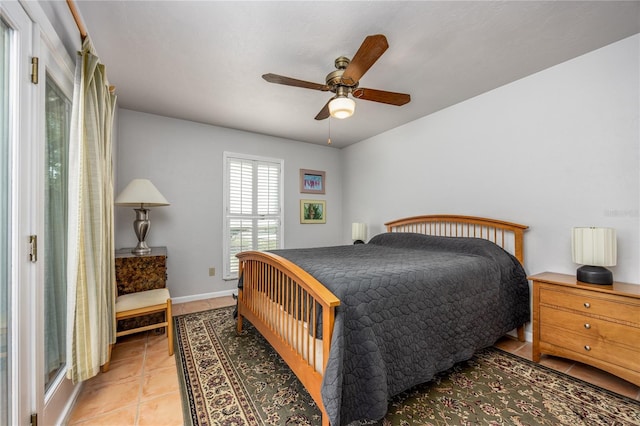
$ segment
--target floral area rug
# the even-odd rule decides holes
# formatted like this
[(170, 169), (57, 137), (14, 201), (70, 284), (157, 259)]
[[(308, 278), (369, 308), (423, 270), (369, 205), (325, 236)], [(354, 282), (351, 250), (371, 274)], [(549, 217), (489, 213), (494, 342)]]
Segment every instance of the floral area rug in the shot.
[[(616, 394), (494, 348), (488, 348), (475, 355), (471, 360), (457, 364), (451, 369), (438, 375), (430, 382), (411, 389), (392, 398), (385, 420), (360, 424), (398, 425), (640, 425), (640, 402)], [(321, 425), (320, 411), (302, 385), (265, 339), (245, 320), (243, 335), (236, 335), (232, 306), (175, 317), (175, 329), (178, 372), (181, 380), (185, 425)]]

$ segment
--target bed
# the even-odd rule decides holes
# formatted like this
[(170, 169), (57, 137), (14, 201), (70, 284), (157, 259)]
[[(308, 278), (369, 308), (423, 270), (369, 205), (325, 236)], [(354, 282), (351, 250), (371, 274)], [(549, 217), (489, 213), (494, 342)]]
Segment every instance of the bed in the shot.
[(289, 249), (264, 252), (250, 251), (239, 253), (238, 309), (237, 330), (241, 333), (244, 319), (248, 320), (270, 343), (297, 376), (321, 410), (323, 425), (342, 425), (358, 420), (379, 420), (385, 415), (389, 398), (420, 383), (428, 382), (439, 372), (469, 358), (478, 350), (491, 345), (500, 337), (515, 329), (520, 340), (524, 342), (524, 324), (530, 320), (529, 287), (523, 267), (523, 235), (528, 226), (498, 220), (458, 215), (426, 215), (397, 220), (385, 224), (387, 232), (375, 236), (366, 244), (305, 249)]

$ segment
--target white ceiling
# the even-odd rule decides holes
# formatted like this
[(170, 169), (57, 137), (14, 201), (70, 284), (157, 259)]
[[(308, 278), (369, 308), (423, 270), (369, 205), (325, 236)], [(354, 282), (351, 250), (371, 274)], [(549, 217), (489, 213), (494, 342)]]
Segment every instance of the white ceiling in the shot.
[(640, 32), (640, 1), (423, 1), (256, 2), (186, 1), (80, 1), (76, 4), (118, 96), (118, 105), (123, 108), (307, 142), (326, 144), (330, 120), (318, 121), (313, 119), (330, 97), (331, 93), (267, 83), (260, 76), (266, 72), (323, 84), (326, 75), (334, 69), (334, 59), (341, 55), (352, 57), (366, 36), (380, 33), (386, 35), (390, 47), (360, 80), (359, 86), (411, 94), (411, 103), (400, 107), (358, 100), (354, 116), (344, 120), (331, 119), (331, 137), (334, 147), (344, 147), (598, 48)]

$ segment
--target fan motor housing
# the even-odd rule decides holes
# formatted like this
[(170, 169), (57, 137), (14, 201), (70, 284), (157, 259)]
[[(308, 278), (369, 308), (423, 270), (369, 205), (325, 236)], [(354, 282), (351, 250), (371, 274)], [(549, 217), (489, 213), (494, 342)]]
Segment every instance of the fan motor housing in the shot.
[(337, 69), (328, 74), (325, 79), (326, 83), (329, 87), (332, 92), (336, 93), (337, 88), (340, 86), (350, 88), (349, 93), (353, 89), (357, 88), (358, 84), (352, 85), (345, 84), (342, 80), (342, 76), (344, 71), (351, 62), (349, 58), (343, 56), (339, 56), (335, 61), (335, 66)]

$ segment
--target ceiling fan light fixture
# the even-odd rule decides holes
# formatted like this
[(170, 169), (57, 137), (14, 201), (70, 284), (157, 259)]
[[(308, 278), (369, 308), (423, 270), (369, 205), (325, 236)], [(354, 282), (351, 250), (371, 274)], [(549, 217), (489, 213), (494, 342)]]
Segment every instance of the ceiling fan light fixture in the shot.
[(329, 103), (329, 107), (330, 115), (335, 118), (339, 119), (343, 119), (352, 116), (355, 110), (355, 101), (352, 99), (347, 97), (337, 96), (332, 99)]

